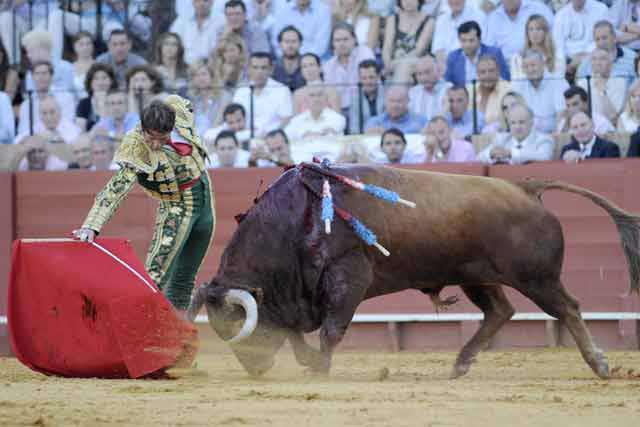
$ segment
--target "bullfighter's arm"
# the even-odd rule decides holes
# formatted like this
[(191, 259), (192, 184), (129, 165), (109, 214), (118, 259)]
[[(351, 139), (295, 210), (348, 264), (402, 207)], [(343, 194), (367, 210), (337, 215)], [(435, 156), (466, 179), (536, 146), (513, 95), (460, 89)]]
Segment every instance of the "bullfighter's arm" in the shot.
[(130, 191), (136, 181), (136, 173), (134, 169), (129, 167), (122, 167), (109, 181), (101, 191), (97, 195), (95, 201), (84, 222), (81, 228), (87, 228), (93, 230), (98, 233), (109, 220), (120, 204)]

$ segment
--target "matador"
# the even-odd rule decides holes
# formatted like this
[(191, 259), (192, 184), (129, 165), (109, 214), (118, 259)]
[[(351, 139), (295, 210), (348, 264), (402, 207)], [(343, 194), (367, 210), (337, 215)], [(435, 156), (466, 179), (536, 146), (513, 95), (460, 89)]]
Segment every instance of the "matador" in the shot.
[(126, 134), (116, 152), (113, 160), (121, 167), (99, 193), (81, 228), (73, 232), (79, 240), (92, 241), (111, 217), (137, 181), (150, 196), (160, 201), (157, 213), (154, 235), (147, 253), (145, 266), (150, 276), (177, 310), (183, 311), (188, 307), (196, 275), (211, 243), (214, 234), (215, 222), (214, 192), (205, 167), (207, 152), (195, 130), (193, 110), (189, 101), (176, 95), (170, 95), (163, 101), (154, 101), (143, 110), (140, 123), (135, 129)]

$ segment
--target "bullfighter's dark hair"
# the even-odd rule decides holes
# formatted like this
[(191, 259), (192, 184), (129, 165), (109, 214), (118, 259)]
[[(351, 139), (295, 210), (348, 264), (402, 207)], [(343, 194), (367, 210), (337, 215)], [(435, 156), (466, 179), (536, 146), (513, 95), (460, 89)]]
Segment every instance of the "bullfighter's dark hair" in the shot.
[(168, 133), (173, 130), (175, 123), (176, 113), (173, 108), (163, 102), (158, 100), (153, 100), (148, 106), (143, 109), (141, 116), (141, 126), (143, 131), (151, 131), (163, 133)]
[(458, 35), (465, 34), (475, 30), (477, 35), (480, 40), (482, 32), (479, 24), (475, 21), (472, 20), (470, 21), (465, 22), (459, 26), (457, 31)]
[(246, 6), (242, 0), (230, 0), (225, 3), (224, 9), (230, 8), (241, 7), (244, 12), (246, 13), (247, 11)]
[(577, 95), (578, 95), (583, 102), (587, 102), (588, 100), (588, 94), (582, 87), (574, 85), (570, 87), (563, 93), (564, 99), (568, 100), (572, 98)]
[(269, 60), (269, 64), (272, 65), (273, 61), (273, 59), (272, 55), (268, 52), (261, 51), (257, 51), (250, 54), (250, 60), (255, 58), (260, 59), (267, 59)]
[(238, 111), (240, 111), (245, 118), (246, 116), (246, 112), (244, 108), (241, 104), (235, 103), (230, 103), (230, 104), (226, 106), (223, 112), (223, 118), (225, 118), (229, 115), (236, 113)]
[(358, 64), (358, 69), (374, 68), (377, 74), (378, 73), (380, 72), (379, 67), (377, 62), (373, 59), (365, 59)]
[(386, 135), (394, 135), (400, 138), (405, 146), (407, 145), (406, 137), (405, 136), (403, 132), (399, 129), (394, 127), (395, 128), (390, 128), (384, 131), (382, 135), (381, 134), (380, 146), (382, 149), (384, 139)]
[(231, 130), (222, 130), (216, 137), (214, 141), (214, 146), (217, 147), (218, 145), (218, 141), (224, 138), (232, 138), (236, 146), (240, 146), (236, 136), (235, 132)]
[(279, 128), (269, 132), (265, 135), (265, 139), (270, 138), (272, 138), (278, 135), (281, 135), (286, 145), (289, 145), (289, 139), (283, 129)]
[(288, 32), (292, 32), (296, 33), (299, 39), (300, 43), (302, 43), (304, 39), (302, 33), (295, 26), (291, 25), (287, 25), (278, 33), (277, 40), (279, 44), (282, 40), (284, 33)]

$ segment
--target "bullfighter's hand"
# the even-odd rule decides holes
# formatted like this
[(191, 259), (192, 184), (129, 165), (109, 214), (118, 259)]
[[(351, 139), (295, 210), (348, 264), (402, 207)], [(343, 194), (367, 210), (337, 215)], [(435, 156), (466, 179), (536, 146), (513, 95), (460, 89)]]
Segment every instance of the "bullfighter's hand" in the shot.
[(95, 237), (95, 231), (91, 229), (87, 228), (79, 228), (81, 229), (73, 230), (73, 232), (72, 232), (75, 238), (80, 239), (78, 240), (91, 243), (94, 241)]

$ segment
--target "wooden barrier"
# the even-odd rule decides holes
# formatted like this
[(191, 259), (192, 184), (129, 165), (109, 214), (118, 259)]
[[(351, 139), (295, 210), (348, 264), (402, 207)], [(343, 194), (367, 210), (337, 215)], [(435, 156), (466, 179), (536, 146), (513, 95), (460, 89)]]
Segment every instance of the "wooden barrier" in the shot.
[[(8, 279), (10, 264), (10, 255), (11, 243), (14, 237), (14, 204), (13, 175), (9, 173), (0, 173), (0, 317), (6, 316), (7, 310), (7, 295)], [(0, 356), (2, 356), (10, 354), (10, 349), (7, 326), (8, 325), (0, 323)]]
[[(626, 267), (615, 228), (607, 215), (585, 198), (551, 190), (544, 198), (545, 205), (560, 218), (566, 236), (566, 256), (562, 278), (567, 286), (580, 300), (586, 312), (638, 312), (637, 297), (623, 297), (628, 290)], [(15, 220), (1, 221), (0, 241), (7, 252), (13, 237), (64, 237), (80, 225), (92, 203), (95, 193), (102, 188), (110, 173), (70, 172), (18, 173), (14, 175), (0, 175), (0, 199), (8, 201), (0, 206), (0, 219), (15, 213)], [(640, 213), (640, 201), (636, 195), (635, 186), (640, 176), (640, 159), (591, 161), (575, 165), (552, 162), (513, 167), (507, 166), (486, 167), (478, 164), (453, 164), (417, 165), (411, 167), (443, 172), (493, 176), (512, 180), (530, 176), (548, 179), (560, 179), (590, 188), (624, 207)], [(475, 330), (480, 322), (476, 319), (433, 322), (358, 323), (350, 329), (343, 347), (398, 348), (418, 349), (459, 347)], [(252, 205), (254, 198), (279, 176), (281, 169), (222, 169), (211, 171), (216, 194), (217, 222), (215, 240), (197, 280), (198, 285), (215, 275), (221, 253), (236, 228), (235, 215), (245, 211)], [(153, 231), (156, 203), (136, 187), (103, 231), (102, 235), (126, 237), (131, 240), (138, 256), (144, 258)], [(494, 342), (494, 346), (540, 346), (555, 342), (567, 344), (566, 334), (550, 320), (511, 321)], [(434, 314), (434, 310), (428, 298), (419, 292), (408, 291), (365, 301), (358, 310), (358, 315), (400, 313)], [(638, 320), (629, 319), (616, 321), (590, 321), (599, 344), (605, 347), (638, 348)], [(509, 294), (519, 312), (539, 312), (538, 308), (518, 294)], [(455, 314), (480, 313), (477, 309), (464, 298), (447, 313)], [(0, 259), (0, 277), (6, 278), (8, 274), (8, 256)], [(456, 287), (443, 291), (444, 296), (462, 293)], [(4, 308), (5, 292), (0, 295), (0, 317)], [(4, 289), (6, 282), (0, 282), (0, 290)], [(15, 195), (11, 190), (15, 180)]]

